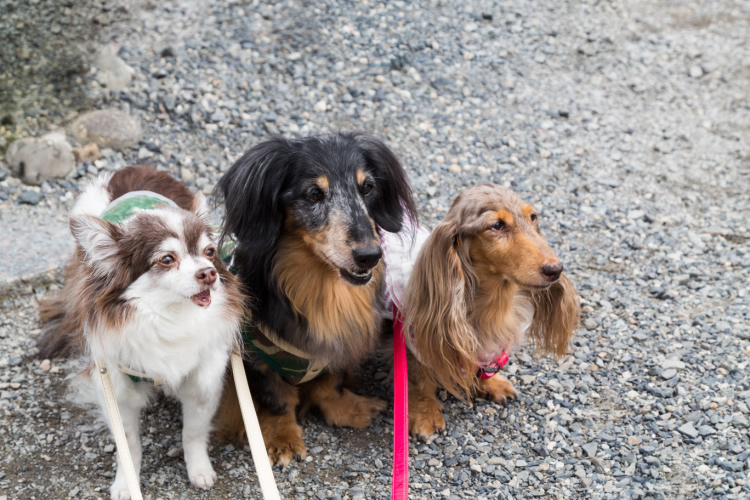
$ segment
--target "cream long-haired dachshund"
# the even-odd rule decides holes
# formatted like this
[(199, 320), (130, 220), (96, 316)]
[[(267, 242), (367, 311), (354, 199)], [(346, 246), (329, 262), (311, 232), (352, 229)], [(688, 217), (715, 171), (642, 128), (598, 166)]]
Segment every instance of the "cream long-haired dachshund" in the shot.
[(445, 218), (425, 240), (406, 286), (403, 315), (407, 341), (413, 354), (409, 367), (409, 401), (410, 429), (413, 435), (426, 437), (446, 427), (441, 405), (435, 394), (439, 385), (464, 401), (476, 395), (499, 403), (517, 395), (513, 385), (496, 371), (507, 359), (507, 355), (527, 337), (540, 353), (564, 356), (580, 319), (580, 301), (573, 284), (563, 273), (563, 265), (542, 237), (537, 210), (522, 201), (516, 193), (499, 185), (479, 185), (465, 190), (455, 200)]

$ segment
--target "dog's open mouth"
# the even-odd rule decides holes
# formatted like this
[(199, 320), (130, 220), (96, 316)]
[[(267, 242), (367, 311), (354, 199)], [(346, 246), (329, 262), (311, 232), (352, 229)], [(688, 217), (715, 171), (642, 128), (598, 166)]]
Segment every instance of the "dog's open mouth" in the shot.
[(206, 289), (191, 297), (192, 301), (199, 306), (203, 307), (207, 307), (210, 305), (211, 301), (210, 289)]
[(370, 270), (362, 272), (351, 272), (344, 269), (340, 267), (339, 271), (342, 278), (346, 281), (353, 285), (358, 286), (366, 285), (372, 278), (372, 271)]

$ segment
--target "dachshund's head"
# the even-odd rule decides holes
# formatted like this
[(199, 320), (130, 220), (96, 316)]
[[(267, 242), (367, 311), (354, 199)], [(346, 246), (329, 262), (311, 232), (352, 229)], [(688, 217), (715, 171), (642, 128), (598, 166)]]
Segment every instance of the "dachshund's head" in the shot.
[[(510, 190), (498, 185), (479, 185), (465, 190), (456, 198), (444, 220), (431, 234), (420, 254), (408, 286), (407, 303), (407, 318), (413, 327), (417, 349), (423, 361), (432, 368), (441, 384), (456, 395), (468, 395), (473, 385), (473, 371), (464, 367), (475, 367), (477, 350), (486, 344), (489, 336), (513, 344), (512, 336), (520, 334), (521, 314), (515, 309), (529, 296), (534, 305), (534, 316), (528, 331), (532, 340), (543, 352), (564, 356), (579, 320), (580, 308), (578, 296), (571, 282), (562, 274), (563, 265), (540, 234), (538, 213)], [(498, 332), (506, 327), (508, 332)], [(485, 332), (489, 328), (496, 331)]]
[(272, 255), (282, 234), (291, 234), (303, 241), (314, 254), (352, 285), (365, 285), (372, 279), (372, 271), (382, 256), (377, 227), (390, 232), (400, 232), (405, 216), (416, 221), (416, 209), (403, 167), (392, 152), (378, 139), (359, 133), (336, 133), (292, 140), (276, 137), (255, 146), (234, 164), (216, 186), (217, 198), (225, 202), (224, 232), (235, 236), (244, 255), (252, 260)]

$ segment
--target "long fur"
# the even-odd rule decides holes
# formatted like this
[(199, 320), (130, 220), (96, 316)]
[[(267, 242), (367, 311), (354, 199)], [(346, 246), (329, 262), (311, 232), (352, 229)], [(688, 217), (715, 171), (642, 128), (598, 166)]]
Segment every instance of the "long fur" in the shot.
[[(107, 407), (92, 361), (96, 359), (108, 367), (135, 468), (140, 471), (141, 451), (139, 431), (140, 412), (156, 391), (153, 384), (134, 381), (117, 367), (124, 367), (162, 381), (166, 392), (177, 397), (183, 404), (183, 446), (189, 479), (196, 487), (210, 489), (216, 478), (207, 454), (207, 442), (212, 418), (218, 406), (225, 370), (231, 350), (236, 347), (245, 298), (235, 277), (228, 272), (219, 258), (212, 228), (204, 219), (206, 204), (202, 195), (194, 195), (182, 184), (165, 173), (146, 167), (129, 167), (114, 173), (101, 176), (83, 192), (72, 212), (69, 225), (77, 244), (76, 253), (66, 271), (66, 280), (61, 292), (45, 301), (42, 313), (44, 327), (37, 356), (45, 358), (80, 355), (86, 368), (74, 380), (81, 396), (89, 395), (89, 402), (99, 404), (103, 418)], [(159, 205), (152, 210), (136, 212), (120, 225), (99, 218), (109, 202), (131, 191), (153, 191), (179, 203), (179, 208)], [(130, 498), (123, 471), (119, 467), (110, 490), (112, 498)]]
[[(417, 357), (437, 383), (459, 398), (467, 399), (481, 390), (475, 371), (485, 355), (495, 355), (520, 345), (526, 331), (539, 352), (561, 356), (567, 353), (569, 342), (578, 324), (581, 306), (574, 286), (563, 274), (552, 284), (546, 283), (541, 268), (559, 262), (542, 238), (536, 222), (531, 219), (533, 208), (523, 204), (516, 194), (502, 187), (485, 185), (466, 189), (455, 201), (445, 218), (430, 235), (420, 252), (407, 288), (404, 316), (412, 334)], [(495, 231), (490, 227), (498, 217), (508, 219), (506, 228)]]
[[(323, 393), (339, 386), (346, 371), (356, 366), (365, 355), (373, 349), (379, 332), (383, 267), (380, 261), (379, 231), (401, 232), (404, 219), (416, 221), (416, 209), (403, 166), (383, 142), (365, 134), (346, 132), (291, 140), (276, 136), (253, 147), (234, 164), (216, 185), (216, 199), (224, 204), (223, 238), (237, 239), (234, 261), (237, 273), (253, 301), (248, 303), (252, 322), (317, 361), (326, 363), (333, 374), (298, 387), (288, 386), (277, 373), (268, 370), (264, 362), (248, 354), (245, 362), (252, 391), (266, 420), (277, 418), (287, 431), (264, 436), (273, 461), (285, 465), (292, 457), (305, 455), (300, 433), (289, 445), (274, 440), (297, 435), (290, 427), (297, 402), (318, 407), (338, 425), (363, 425), (361, 414), (381, 408), (383, 404), (339, 390), (325, 398)], [(219, 413), (219, 434), (225, 437), (242, 434), (231, 395), (225, 395), (226, 404)], [(349, 420), (343, 417), (349, 411)]]

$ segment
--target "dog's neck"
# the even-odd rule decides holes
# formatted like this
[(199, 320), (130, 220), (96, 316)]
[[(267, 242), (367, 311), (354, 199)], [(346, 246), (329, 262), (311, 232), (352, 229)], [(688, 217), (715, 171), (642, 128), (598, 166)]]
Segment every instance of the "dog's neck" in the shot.
[(523, 319), (527, 313), (526, 308), (531, 307), (525, 293), (513, 282), (505, 277), (492, 274), (483, 269), (477, 268), (478, 282), (470, 305), (469, 319), (477, 334), (481, 350), (485, 351), (504, 350), (509, 350), (520, 344), (523, 334)]
[(317, 257), (305, 242), (297, 235), (290, 233), (282, 236), (275, 259), (274, 272), (279, 286), (295, 311), (306, 320), (308, 333), (305, 337), (305, 344), (297, 346), (308, 354), (329, 359), (359, 359), (372, 347), (378, 330), (378, 302), (383, 273), (382, 261), (373, 270), (372, 282), (365, 286), (352, 286), (341, 279), (337, 271)]

